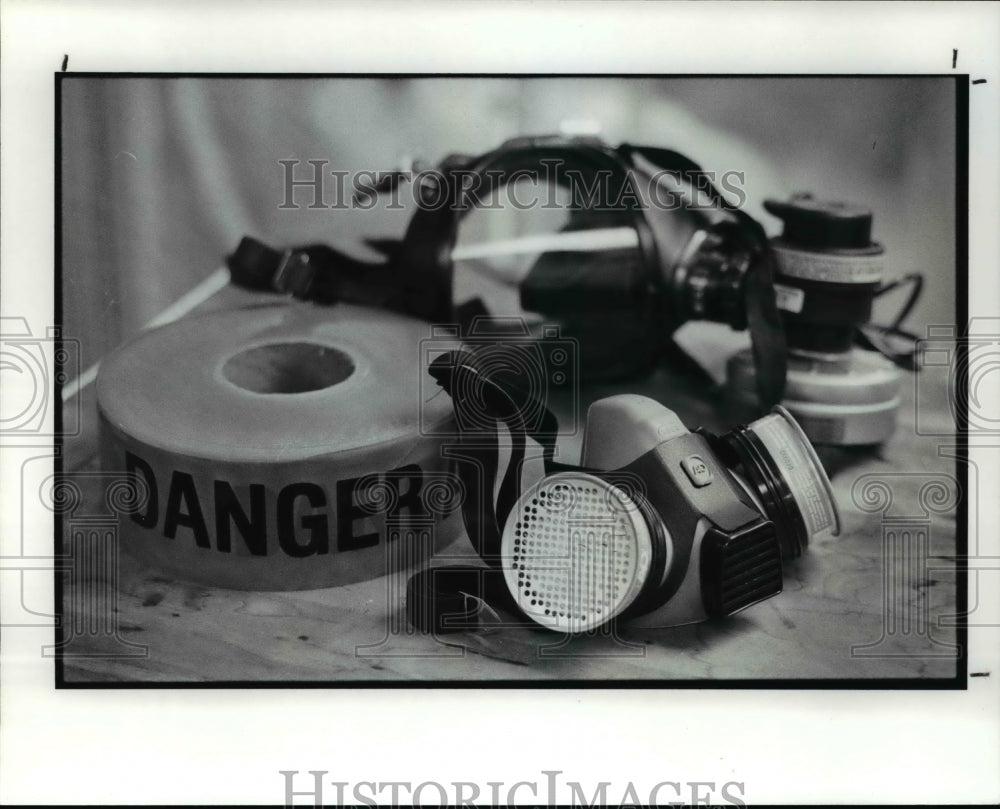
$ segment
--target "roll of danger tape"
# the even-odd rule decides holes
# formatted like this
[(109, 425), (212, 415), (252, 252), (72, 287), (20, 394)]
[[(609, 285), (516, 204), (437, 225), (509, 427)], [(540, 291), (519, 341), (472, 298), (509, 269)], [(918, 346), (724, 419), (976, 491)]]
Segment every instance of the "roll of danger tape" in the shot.
[(119, 524), (122, 549), (188, 580), (237, 589), (308, 589), (357, 582), (415, 565), (460, 534), (461, 485), (441, 456), (442, 437), (450, 432), (451, 408), (446, 396), (431, 398), (420, 353), (427, 325), (392, 314), (344, 305), (326, 308), (293, 302), (199, 315), (143, 334), (103, 360), (97, 382), (104, 470), (131, 475), (136, 497)]

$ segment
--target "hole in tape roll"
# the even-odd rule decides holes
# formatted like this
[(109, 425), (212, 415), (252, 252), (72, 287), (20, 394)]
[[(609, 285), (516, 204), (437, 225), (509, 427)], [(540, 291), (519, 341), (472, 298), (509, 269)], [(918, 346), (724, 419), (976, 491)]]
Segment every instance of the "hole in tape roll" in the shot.
[(229, 382), (238, 387), (251, 392), (263, 394), (293, 394), (315, 391), (331, 387), (348, 379), (356, 368), (351, 357), (339, 349), (314, 343), (302, 342), (289, 342), (263, 345), (246, 349), (230, 357), (223, 366), (222, 373)]

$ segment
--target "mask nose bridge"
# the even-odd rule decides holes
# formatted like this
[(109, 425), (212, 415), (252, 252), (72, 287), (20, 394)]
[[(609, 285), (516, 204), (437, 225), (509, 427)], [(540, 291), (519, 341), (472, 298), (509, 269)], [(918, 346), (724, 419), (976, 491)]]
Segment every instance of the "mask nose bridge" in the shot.
[(586, 468), (608, 471), (625, 467), (663, 442), (688, 434), (688, 430), (674, 412), (652, 398), (634, 394), (622, 394), (599, 399), (588, 408), (581, 463)]

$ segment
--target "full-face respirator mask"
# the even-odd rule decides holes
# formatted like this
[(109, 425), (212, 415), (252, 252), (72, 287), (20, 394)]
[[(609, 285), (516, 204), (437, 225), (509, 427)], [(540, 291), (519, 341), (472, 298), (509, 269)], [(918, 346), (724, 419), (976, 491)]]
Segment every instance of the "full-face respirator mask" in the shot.
[[(419, 573), (408, 582), (407, 603), (408, 620), (423, 631), (444, 633), (476, 625), (474, 604), (481, 599), (535, 624), (566, 633), (588, 632), (627, 618), (647, 626), (671, 626), (731, 615), (782, 591), (782, 561), (797, 557), (815, 536), (839, 534), (839, 517), (828, 479), (808, 440), (784, 408), (721, 435), (688, 430), (673, 412), (648, 397), (626, 394), (600, 399), (589, 407), (580, 467), (555, 462), (556, 418), (543, 406), (543, 418), (516, 373), (485, 373), (474, 352), (456, 351), (438, 356), (428, 370), (452, 399), (458, 423), (465, 426), (452, 453), (464, 486), (463, 516), (471, 542), (488, 567), (437, 567)], [(533, 483), (526, 480), (532, 447), (545, 470)]]
[[(839, 203), (819, 203), (801, 195), (787, 202), (768, 201), (764, 206), (786, 223), (782, 238), (769, 240), (761, 225), (720, 192), (707, 173), (677, 151), (624, 144), (614, 147), (596, 138), (551, 136), (516, 138), (481, 156), (450, 155), (434, 168), (416, 172), (388, 172), (357, 192), (373, 199), (408, 182), (418, 205), (401, 240), (369, 239), (385, 260), (369, 264), (322, 244), (280, 251), (246, 237), (228, 261), (234, 282), (252, 288), (278, 291), (322, 303), (349, 302), (391, 309), (437, 323), (469, 324), (481, 315), (510, 315), (509, 311), (489, 311), (480, 297), (456, 304), (455, 276), (480, 268), (496, 274), (498, 260), (521, 254), (533, 259), (527, 269), (506, 279), (515, 286), (520, 307), (579, 343), (579, 372), (582, 381), (621, 379), (646, 373), (666, 357), (679, 366), (695, 367), (671, 337), (678, 327), (690, 320), (716, 321), (749, 333), (751, 349), (728, 363), (728, 389), (755, 416), (783, 400), (814, 441), (837, 444), (878, 443), (889, 436), (894, 424), (899, 376), (893, 364), (911, 368), (916, 338), (899, 328), (920, 292), (919, 275), (886, 284), (881, 281), (882, 248), (870, 240), (872, 212)], [(561, 191), (560, 209), (566, 220), (544, 239), (532, 234), (468, 245), (459, 239), (470, 214), (492, 208), (497, 194), (525, 180)], [(912, 292), (890, 327), (869, 324), (874, 297), (906, 284)], [(525, 213), (529, 220), (546, 214), (542, 204)]]
[[(436, 168), (411, 177), (419, 204), (401, 241), (372, 240), (368, 243), (387, 256), (383, 264), (367, 264), (321, 244), (280, 252), (246, 237), (228, 261), (235, 282), (257, 289), (273, 289), (326, 303), (340, 300), (389, 308), (436, 323), (467, 323), (488, 312), (478, 298), (455, 306), (453, 276), (457, 262), (481, 261), (484, 253), (456, 246), (462, 221), (472, 212), (485, 208), (497, 191), (524, 179), (565, 190), (568, 218), (556, 242), (538, 248), (530, 238), (506, 245), (507, 250), (542, 253), (529, 273), (518, 282), (521, 307), (563, 327), (563, 333), (580, 341), (580, 369), (583, 380), (624, 378), (648, 371), (661, 359), (672, 332), (689, 319), (708, 319), (750, 331), (756, 372), (754, 384), (765, 407), (778, 402), (784, 387), (785, 343), (773, 291), (773, 259), (764, 231), (757, 222), (727, 201), (695, 164), (675, 151), (624, 144), (615, 148), (595, 138), (548, 137), (516, 138), (481, 156), (450, 155)], [(406, 179), (392, 171), (366, 193), (384, 193)]]

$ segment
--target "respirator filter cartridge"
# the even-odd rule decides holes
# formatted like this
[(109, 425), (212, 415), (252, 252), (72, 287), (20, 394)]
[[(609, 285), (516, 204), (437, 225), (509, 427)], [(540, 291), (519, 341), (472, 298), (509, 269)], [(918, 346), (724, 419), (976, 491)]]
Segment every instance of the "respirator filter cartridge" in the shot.
[(590, 473), (565, 472), (546, 477), (521, 495), (507, 523), (502, 540), (505, 580), (520, 609), (539, 624), (558, 631), (576, 633), (588, 631), (618, 616), (637, 599), (656, 568), (662, 575), (669, 553), (669, 538), (657, 519), (650, 520), (624, 489)]

